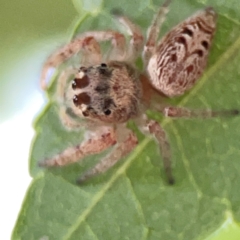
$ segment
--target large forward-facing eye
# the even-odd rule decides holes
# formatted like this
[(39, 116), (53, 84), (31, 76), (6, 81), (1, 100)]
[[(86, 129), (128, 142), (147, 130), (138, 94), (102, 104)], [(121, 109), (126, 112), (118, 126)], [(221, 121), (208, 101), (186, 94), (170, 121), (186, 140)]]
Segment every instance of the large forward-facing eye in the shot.
[(82, 104), (89, 105), (91, 101), (91, 97), (86, 93), (84, 92), (77, 95), (74, 95), (73, 100), (73, 104), (74, 102), (75, 106), (80, 106)]
[(89, 80), (88, 76), (86, 75), (85, 74), (82, 78), (78, 78), (76, 77), (72, 82), (72, 89), (80, 89), (84, 88), (88, 86), (90, 81)]

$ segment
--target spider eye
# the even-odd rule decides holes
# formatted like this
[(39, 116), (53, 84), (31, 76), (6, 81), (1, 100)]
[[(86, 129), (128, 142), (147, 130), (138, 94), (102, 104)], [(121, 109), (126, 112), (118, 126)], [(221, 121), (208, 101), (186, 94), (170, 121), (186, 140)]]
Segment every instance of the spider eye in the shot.
[(101, 67), (106, 68), (107, 66), (107, 64), (103, 63), (101, 63)]
[(111, 75), (111, 69), (109, 69), (107, 64), (106, 63), (102, 63), (98, 66), (98, 70), (100, 74), (106, 76), (106, 77), (110, 77)]
[(74, 95), (73, 100), (74, 105), (76, 106), (80, 106), (82, 104), (89, 105), (91, 101), (91, 97), (86, 93), (84, 92), (77, 95)]
[(105, 116), (106, 115), (110, 115), (111, 114), (111, 110), (108, 109), (104, 111)]
[(84, 88), (88, 86), (90, 81), (87, 75), (84, 74), (86, 73), (81, 72), (80, 71), (78, 75), (76, 75), (76, 76), (72, 82), (72, 88), (73, 90), (78, 89)]

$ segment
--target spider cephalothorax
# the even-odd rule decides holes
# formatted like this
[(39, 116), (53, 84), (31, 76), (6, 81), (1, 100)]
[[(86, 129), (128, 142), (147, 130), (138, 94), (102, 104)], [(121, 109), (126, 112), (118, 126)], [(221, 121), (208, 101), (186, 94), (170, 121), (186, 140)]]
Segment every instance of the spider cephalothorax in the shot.
[[(103, 173), (134, 149), (138, 142), (134, 132), (127, 128), (126, 124), (129, 119), (135, 120), (142, 132), (153, 135), (160, 148), (167, 177), (169, 183), (173, 183), (174, 179), (172, 175), (170, 147), (165, 133), (157, 121), (149, 120), (145, 112), (148, 107), (161, 112), (166, 116), (175, 117), (207, 117), (223, 115), (237, 115), (239, 111), (227, 111), (219, 112), (191, 110), (177, 107), (159, 107), (158, 102), (152, 102), (156, 93), (171, 97), (182, 95), (186, 91), (192, 88), (195, 83), (202, 74), (205, 68), (209, 51), (216, 28), (216, 12), (210, 7), (198, 12), (175, 27), (164, 37), (158, 43), (158, 37), (161, 25), (167, 12), (169, 1), (166, 1), (155, 16), (149, 28), (146, 41), (144, 41), (140, 28), (123, 15), (117, 15), (118, 20), (126, 27), (131, 36), (130, 44), (126, 46), (124, 34), (114, 31), (95, 31), (83, 33), (74, 39), (68, 44), (49, 57), (44, 66), (41, 81), (42, 87), (46, 89), (49, 69), (54, 68), (77, 53), (81, 51), (82, 55), (79, 69), (67, 68), (59, 76), (57, 92), (60, 100), (60, 118), (66, 127), (71, 129), (87, 127), (92, 134), (86, 134), (87, 138), (83, 142), (76, 146), (68, 148), (61, 153), (41, 162), (40, 166), (48, 166), (63, 165), (80, 160), (87, 155), (99, 153), (109, 147), (115, 145), (111, 152), (106, 156), (94, 167), (80, 177), (78, 182), (82, 182), (96, 174)], [(101, 54), (99, 42), (111, 40), (112, 48), (105, 59)], [(135, 61), (142, 52), (144, 70), (140, 71), (135, 68)], [(73, 75), (72, 82), (67, 81)], [(84, 118), (85, 122), (77, 121)]]
[(138, 71), (128, 63), (115, 61), (110, 61), (110, 62), (88, 67), (81, 67), (78, 73), (73, 81), (71, 86), (72, 90), (67, 93), (73, 96), (67, 96), (73, 100), (73, 105), (72, 107), (75, 114), (82, 114), (84, 117), (102, 121), (108, 123), (121, 123), (137, 116), (138, 114), (139, 104), (141, 97), (141, 85)]

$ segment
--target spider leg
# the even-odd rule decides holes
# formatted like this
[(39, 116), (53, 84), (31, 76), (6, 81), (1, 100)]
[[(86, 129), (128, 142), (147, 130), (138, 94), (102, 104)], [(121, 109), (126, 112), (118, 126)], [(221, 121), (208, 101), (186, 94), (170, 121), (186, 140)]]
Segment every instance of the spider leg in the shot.
[(95, 38), (96, 40), (100, 42), (105, 41), (111, 41), (112, 46), (110, 50), (107, 55), (106, 59), (107, 61), (112, 60), (123, 61), (121, 60), (125, 59), (126, 51), (126, 41), (124, 35), (118, 32), (109, 30), (110, 31), (100, 31), (90, 32)]
[(62, 166), (68, 164), (73, 163), (83, 158), (88, 155), (95, 154), (99, 153), (111, 146), (115, 144), (116, 144), (116, 139), (115, 130), (112, 129), (114, 128), (108, 128), (108, 131), (103, 132), (102, 129), (97, 135), (93, 137), (88, 138), (86, 141), (76, 146), (65, 149), (62, 153), (58, 154), (51, 158), (45, 160), (39, 163), (39, 166), (44, 167), (58, 166)]
[[(91, 35), (86, 33), (79, 36), (71, 41), (71, 42), (59, 49), (51, 55), (49, 57), (45, 63), (42, 70), (40, 81), (42, 89), (46, 90), (48, 86), (48, 82), (51, 77), (52, 76), (55, 69), (57, 67), (65, 61), (72, 57), (73, 55), (77, 54), (81, 50), (85, 50), (84, 52), (88, 61), (100, 61), (101, 57), (100, 47), (96, 40)], [(90, 60), (90, 56), (92, 56), (91, 58)]]
[(117, 12), (113, 12), (113, 13), (120, 23), (124, 25), (128, 32), (128, 33), (131, 37), (129, 49), (128, 48), (126, 59), (129, 61), (134, 61), (139, 55), (142, 50), (144, 39), (140, 28), (129, 19), (129, 18), (122, 14)]
[(158, 12), (154, 18), (148, 30), (146, 43), (144, 47), (143, 55), (143, 59), (145, 66), (147, 66), (150, 58), (154, 52), (156, 48), (157, 41), (161, 27), (161, 26), (165, 19), (165, 17), (168, 11), (168, 7), (171, 1), (169, 0), (165, 0), (165, 1), (158, 11)]
[(179, 118), (204, 118), (223, 117), (228, 117), (240, 115), (240, 110), (236, 109), (226, 110), (222, 110), (218, 111), (208, 110), (191, 109), (180, 107), (171, 106), (169, 107), (165, 107), (161, 110), (166, 117)]
[(159, 123), (153, 120), (146, 120), (148, 121), (144, 123), (147, 127), (147, 131), (154, 136), (156, 140), (159, 145), (161, 153), (163, 159), (163, 163), (167, 179), (169, 184), (174, 184), (174, 178), (172, 174), (171, 161), (171, 154), (170, 145), (165, 132), (162, 128)]
[(80, 64), (86, 66), (100, 64), (101, 62), (101, 58), (102, 58), (100, 46), (97, 40), (94, 36), (88, 35), (90, 36), (86, 37), (83, 43), (82, 54), (80, 62)]
[(109, 155), (104, 158), (97, 164), (91, 169), (83, 174), (77, 181), (78, 185), (84, 182), (88, 179), (94, 176), (105, 172), (119, 161), (123, 157), (130, 153), (135, 147), (137, 145), (138, 141), (136, 136), (131, 132), (125, 140), (117, 144), (116, 146)]
[(76, 74), (78, 70), (73, 68), (69, 67), (61, 73), (60, 77), (58, 78), (57, 91), (56, 90), (57, 99), (60, 104), (59, 103), (60, 108), (59, 109), (59, 113), (60, 119), (63, 125), (69, 129), (74, 129), (78, 128), (83, 127), (84, 124), (76, 121), (71, 117), (71, 114), (69, 114), (69, 109), (71, 108), (67, 108), (66, 103), (67, 100), (65, 95), (67, 83), (70, 76)]
[(45, 63), (43, 67), (40, 81), (42, 89), (47, 89), (48, 85), (48, 81), (52, 75), (53, 70), (65, 61), (72, 57), (74, 55), (78, 53), (83, 49), (83, 58), (80, 64), (90, 64), (92, 65), (99, 64), (102, 58), (100, 48), (98, 42), (111, 40), (112, 45), (111, 56), (115, 56), (115, 60), (121, 59), (125, 54), (125, 48), (126, 44), (124, 35), (119, 33), (115, 31), (91, 31), (80, 35), (74, 39), (69, 43), (58, 50), (49, 57)]
[(61, 103), (65, 102), (66, 98), (65, 94), (66, 88), (68, 81), (68, 80), (71, 75), (75, 75), (78, 71), (78, 70), (71, 67), (65, 69), (60, 75), (58, 79), (57, 89), (56, 93), (57, 97), (57, 100)]

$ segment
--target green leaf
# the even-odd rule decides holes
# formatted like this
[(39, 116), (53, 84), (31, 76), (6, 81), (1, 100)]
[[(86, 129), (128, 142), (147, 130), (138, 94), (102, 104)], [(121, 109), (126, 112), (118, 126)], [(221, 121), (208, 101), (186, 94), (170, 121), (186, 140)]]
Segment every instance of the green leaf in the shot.
[[(88, 157), (82, 162), (61, 168), (49, 170), (44, 170), (37, 167), (37, 162), (60, 152), (67, 147), (79, 143), (83, 138), (83, 132), (70, 132), (65, 130), (60, 123), (54, 101), (52, 100), (35, 123), (36, 135), (32, 148), (32, 153), (30, 159), (30, 170), (33, 180), (25, 199), (14, 230), (12, 238), (17, 239), (135, 239), (215, 239), (226, 222), (230, 219), (231, 225), (239, 234), (240, 208), (240, 163), (239, 159), (240, 129), (240, 118), (218, 118), (205, 120), (197, 119), (180, 119), (176, 120), (164, 119), (158, 115), (152, 113), (153, 117), (159, 120), (169, 136), (173, 155), (174, 174), (176, 181), (175, 186), (167, 186), (164, 180), (160, 156), (156, 144), (149, 138), (144, 138), (130, 156), (120, 162), (108, 172), (91, 180), (82, 186), (76, 186), (75, 181), (78, 176), (91, 166), (106, 153)], [(240, 108), (240, 80), (239, 62), (240, 58), (240, 6), (236, 0), (226, 1), (195, 1), (186, 0), (173, 2), (162, 32), (163, 33), (196, 11), (210, 5), (214, 7), (219, 14), (217, 32), (211, 52), (208, 69), (192, 91), (177, 99), (169, 100), (171, 104), (193, 108), (232, 109)], [(154, 12), (163, 1), (130, 1), (126, 0), (118, 1), (113, 0), (97, 1), (97, 14), (94, 6), (94, 16), (87, 12), (89, 5), (87, 0), (81, 2), (82, 6), (88, 6), (84, 10), (85, 14), (73, 35), (79, 32), (96, 29), (121, 28), (111, 16), (109, 11), (113, 8), (120, 8), (146, 31)]]

